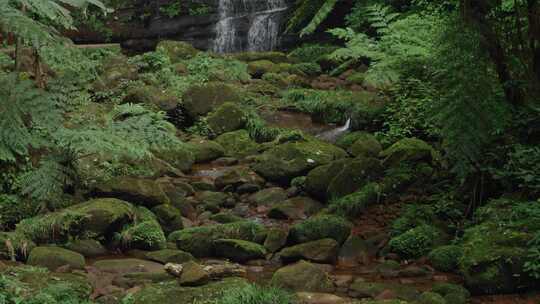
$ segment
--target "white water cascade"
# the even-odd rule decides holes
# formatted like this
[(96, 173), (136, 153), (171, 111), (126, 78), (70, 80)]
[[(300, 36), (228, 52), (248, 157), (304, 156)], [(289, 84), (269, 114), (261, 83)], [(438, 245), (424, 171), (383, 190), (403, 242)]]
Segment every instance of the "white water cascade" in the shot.
[(228, 53), (244, 51), (267, 51), (275, 49), (279, 41), (279, 35), (280, 25), (283, 14), (287, 9), (287, 5), (285, 0), (219, 0), (219, 20), (216, 26), (216, 37), (213, 44), (213, 51), (220, 53)]
[(334, 142), (343, 134), (349, 131), (349, 130), (351, 126), (351, 119), (349, 118), (343, 126), (325, 132), (318, 135), (317, 136), (317, 137), (329, 142)]

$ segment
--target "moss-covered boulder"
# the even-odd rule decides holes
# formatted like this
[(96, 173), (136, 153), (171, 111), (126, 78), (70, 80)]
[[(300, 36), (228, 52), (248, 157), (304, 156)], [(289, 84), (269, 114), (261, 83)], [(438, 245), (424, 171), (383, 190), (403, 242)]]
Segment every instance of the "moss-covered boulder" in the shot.
[(168, 197), (164, 192), (158, 183), (153, 180), (126, 176), (114, 178), (107, 182), (96, 185), (94, 192), (95, 196), (112, 197), (124, 200), (136, 204), (145, 206), (151, 208), (159, 205), (171, 203)]
[(322, 142), (314, 139), (310, 139), (306, 141), (290, 142), (276, 146), (267, 151), (258, 158), (252, 168), (260, 175), (268, 180), (279, 183), (288, 184), (293, 178), (307, 174), (312, 169), (318, 166), (346, 157), (347, 153), (341, 149), (328, 143)]
[(390, 249), (404, 258), (417, 258), (428, 254), (437, 243), (443, 241), (444, 234), (436, 228), (430, 225), (421, 225), (411, 229), (402, 234), (391, 239), (389, 243)]
[(213, 282), (199, 287), (185, 287), (181, 286), (175, 281), (160, 283), (150, 284), (135, 292), (133, 296), (133, 304), (167, 304), (188, 303), (209, 304), (213, 304), (222, 297), (224, 291), (234, 288), (237, 288), (249, 284), (244, 279), (238, 278), (227, 278), (220, 281)]
[(241, 217), (228, 212), (221, 212), (210, 216), (210, 220), (223, 224), (238, 222), (244, 221), (244, 218)]
[(361, 278), (357, 279), (351, 284), (349, 294), (357, 298), (376, 298), (383, 293), (387, 293), (387, 297), (390, 296), (394, 299), (399, 300), (410, 301), (412, 302), (418, 299), (420, 294), (414, 287), (407, 285), (403, 284), (389, 283), (381, 283), (367, 282)]
[(128, 62), (128, 57), (121, 55), (116, 55), (110, 57), (105, 60), (103, 64), (100, 72), (98, 78), (93, 85), (94, 89), (98, 91), (105, 91), (112, 90), (119, 86), (123, 81), (136, 80), (138, 77), (138, 70), (137, 66)]
[(258, 61), (253, 61), (248, 64), (248, 70), (249, 74), (255, 78), (261, 78), (264, 74), (269, 73), (275, 73), (279, 72), (279, 66), (273, 63), (272, 61), (268, 60), (256, 60)]
[(355, 157), (361, 156), (368, 157), (377, 157), (382, 151), (382, 146), (378, 140), (371, 133), (365, 133), (361, 132), (355, 142), (346, 150)]
[(206, 115), (214, 109), (226, 102), (236, 102), (240, 101), (240, 97), (234, 88), (226, 84), (215, 82), (211, 82), (203, 85), (194, 85), (187, 90), (182, 97), (185, 110), (187, 115), (193, 119)]
[(268, 252), (272, 253), (276, 252), (285, 246), (286, 244), (289, 232), (288, 230), (279, 228), (270, 228), (268, 230), (264, 245)]
[(191, 140), (188, 144), (188, 149), (193, 153), (194, 157), (196, 163), (204, 163), (209, 162), (224, 156), (225, 152), (224, 148), (217, 142), (204, 139), (197, 139)]
[(203, 191), (197, 193), (195, 197), (201, 203), (205, 210), (218, 213), (221, 207), (224, 207), (229, 199), (230, 199), (230, 195), (226, 193), (222, 192), (208, 191)]
[(182, 217), (180, 210), (173, 206), (169, 204), (163, 204), (152, 208), (152, 211), (156, 216), (158, 222), (161, 226), (165, 235), (175, 231), (179, 230), (183, 228), (183, 224)]
[(220, 106), (214, 111), (208, 115), (207, 119), (208, 125), (214, 134), (218, 135), (229, 132), (235, 131), (244, 127), (246, 122), (246, 115), (243, 109), (238, 105), (234, 103), (230, 102), (226, 102)]
[(320, 215), (308, 219), (293, 226), (290, 231), (289, 238), (289, 243), (294, 244), (304, 243), (321, 239), (330, 238), (335, 240), (341, 245), (349, 236), (352, 228), (352, 224), (343, 218), (338, 216), (328, 215)]
[(101, 272), (118, 274), (139, 272), (154, 273), (165, 273), (164, 269), (163, 264), (156, 262), (145, 260), (133, 258), (122, 258), (120, 259), (105, 259), (94, 262), (91, 266), (97, 270)]
[(385, 150), (380, 153), (380, 157), (384, 158), (384, 164), (387, 166), (396, 166), (404, 162), (417, 162), (424, 161), (431, 162), (435, 157), (435, 153), (432, 147), (426, 142), (416, 138), (406, 138), (397, 142)]
[(447, 304), (464, 304), (468, 303), (471, 295), (469, 291), (462, 286), (450, 283), (437, 283), (433, 286), (431, 291), (440, 295), (444, 298)]
[(193, 261), (190, 261), (182, 264), (183, 270), (179, 280), (180, 286), (198, 286), (206, 284), (210, 279), (209, 273), (205, 270), (203, 266)]
[(82, 254), (86, 258), (94, 258), (107, 255), (108, 251), (99, 241), (91, 239), (83, 239), (79, 240), (74, 240), (65, 245), (65, 248), (72, 251)]
[(267, 252), (266, 251), (265, 247), (259, 244), (247, 241), (242, 240), (228, 239), (219, 239), (214, 242), (214, 251), (216, 256), (229, 259), (236, 262), (246, 262), (250, 260), (259, 259), (264, 259)]
[(270, 188), (264, 189), (255, 193), (249, 197), (249, 201), (253, 204), (257, 206), (272, 206), (276, 204), (284, 202), (287, 198), (287, 193), (284, 189), (277, 187)]
[(308, 260), (313, 262), (322, 263), (332, 263), (336, 261), (337, 256), (339, 248), (339, 244), (333, 239), (322, 239), (320, 240), (314, 241), (300, 244), (285, 248), (279, 252), (279, 255), (282, 260), (286, 262), (292, 262), (300, 260)]
[(445, 301), (444, 297), (439, 294), (432, 292), (425, 292), (420, 295), (420, 296), (417, 302), (419, 304), (447, 304), (446, 299)]
[(158, 222), (156, 216), (149, 210), (143, 207), (139, 207), (136, 211), (133, 220), (133, 222), (126, 226), (115, 236), (113, 245), (119, 247), (126, 249), (155, 250), (165, 249), (166, 245), (166, 238), (161, 226)]
[(326, 272), (320, 268), (306, 261), (301, 261), (294, 264), (281, 268), (275, 272), (272, 278), (272, 284), (279, 287), (296, 291), (321, 292), (332, 292), (335, 288), (331, 280)]
[(289, 61), (288, 57), (285, 53), (276, 51), (270, 51), (266, 52), (243, 52), (230, 55), (235, 59), (246, 62), (249, 62), (263, 60), (267, 60), (277, 64), (280, 63), (285, 63)]
[(258, 243), (262, 243), (266, 235), (266, 230), (262, 225), (247, 221), (226, 224), (197, 227), (180, 230), (169, 235), (168, 240), (172, 242), (176, 242), (178, 248), (192, 254), (197, 257), (212, 257), (214, 250), (214, 241), (221, 239), (232, 239), (243, 240)]
[(255, 155), (259, 153), (260, 147), (255, 141), (253, 141), (246, 130), (239, 130), (237, 131), (225, 133), (217, 137), (215, 140), (217, 142), (225, 149), (225, 155), (231, 157), (240, 158), (240, 159), (250, 155)]
[(145, 255), (146, 259), (160, 263), (165, 264), (170, 263), (181, 264), (190, 261), (194, 260), (194, 257), (189, 253), (180, 250), (168, 249), (164, 249), (162, 250), (154, 251), (150, 252)]
[(308, 197), (294, 197), (287, 200), (281, 203), (274, 204), (268, 213), (268, 218), (288, 220), (289, 219), (295, 220), (304, 219), (317, 213), (323, 208), (322, 204)]
[(168, 149), (152, 150), (152, 151), (156, 157), (167, 162), (172, 166), (184, 172), (188, 172), (192, 167), (195, 161), (195, 157), (190, 149), (190, 145), (179, 145)]
[(265, 182), (263, 178), (258, 175), (248, 167), (240, 166), (236, 166), (228, 169), (223, 172), (223, 174), (215, 179), (215, 184), (218, 189), (223, 189), (227, 187), (232, 187), (232, 189), (239, 190), (244, 185), (253, 185), (257, 187), (262, 187)]
[(153, 86), (145, 85), (147, 86), (134, 86), (129, 88), (126, 93), (125, 97), (123, 98), (123, 102), (128, 103), (141, 103), (146, 104), (162, 111), (170, 111), (176, 109), (180, 102), (179, 98), (171, 94), (168, 94), (160, 88)]
[(459, 262), (463, 255), (463, 250), (461, 246), (455, 245), (447, 245), (445, 246), (437, 247), (429, 253), (428, 258), (434, 268), (439, 271), (448, 272), (454, 272), (458, 270), (458, 266)]
[(63, 248), (57, 247), (47, 247), (37, 247), (32, 250), (29, 255), (27, 263), (33, 266), (39, 266), (44, 267), (52, 271), (54, 271), (62, 266), (68, 266), (72, 269), (83, 269), (85, 265), (85, 260), (84, 256), (78, 253)]
[(177, 41), (165, 40), (159, 42), (156, 48), (156, 51), (161, 52), (165, 54), (170, 58), (172, 63), (176, 63), (182, 60), (190, 59), (196, 56), (200, 51), (196, 49), (190, 44), (182, 41)]

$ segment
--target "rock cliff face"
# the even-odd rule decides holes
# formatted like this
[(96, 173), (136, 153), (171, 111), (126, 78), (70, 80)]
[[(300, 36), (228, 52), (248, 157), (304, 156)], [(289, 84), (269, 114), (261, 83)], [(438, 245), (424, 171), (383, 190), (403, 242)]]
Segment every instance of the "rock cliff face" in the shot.
[(105, 22), (111, 30), (107, 35), (91, 29), (92, 27), (83, 25), (79, 26), (79, 31), (70, 33), (71, 38), (78, 43), (100, 43), (107, 40), (121, 43), (123, 47), (136, 51), (144, 51), (154, 48), (157, 42), (162, 39), (187, 41), (199, 49), (219, 52), (256, 51), (264, 51), (274, 49), (280, 45), (286, 17), (295, 0), (193, 0), (186, 2), (196, 7), (204, 9), (196, 11), (187, 7), (179, 7), (177, 14), (174, 5), (178, 0), (134, 0), (115, 8), (115, 12), (109, 16)]

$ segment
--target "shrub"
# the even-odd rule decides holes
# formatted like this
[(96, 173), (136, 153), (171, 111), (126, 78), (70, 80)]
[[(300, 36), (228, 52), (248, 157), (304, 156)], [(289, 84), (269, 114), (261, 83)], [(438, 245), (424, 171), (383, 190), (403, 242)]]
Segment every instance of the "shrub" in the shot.
[(391, 239), (389, 245), (392, 251), (405, 258), (418, 258), (428, 253), (431, 249), (436, 241), (440, 236), (440, 232), (435, 228), (425, 224), (420, 226), (413, 228), (398, 236)]
[(459, 260), (463, 256), (463, 251), (460, 246), (452, 245), (448, 245), (446, 246), (442, 246), (435, 249), (430, 252), (428, 257), (433, 267), (437, 270), (447, 272), (451, 272), (456, 271), (458, 266)]
[(246, 286), (233, 288), (225, 291), (222, 298), (216, 301), (215, 304), (292, 304), (296, 303), (293, 295), (282, 289), (274, 287), (263, 287), (252, 284)]

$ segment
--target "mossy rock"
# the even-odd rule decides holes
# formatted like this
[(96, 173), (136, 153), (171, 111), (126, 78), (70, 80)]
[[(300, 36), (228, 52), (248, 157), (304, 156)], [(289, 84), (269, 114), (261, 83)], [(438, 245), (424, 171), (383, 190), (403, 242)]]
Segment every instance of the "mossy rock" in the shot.
[(215, 140), (218, 143), (224, 148), (226, 156), (238, 158), (243, 158), (251, 155), (255, 155), (259, 153), (260, 146), (254, 141), (251, 138), (246, 130), (239, 130), (237, 131), (225, 133), (217, 137)]
[(133, 104), (142, 103), (151, 106), (162, 111), (170, 111), (176, 109), (180, 102), (179, 98), (171, 94), (168, 94), (158, 87), (152, 86), (146, 85), (148, 86), (135, 86), (128, 88), (125, 97), (123, 98), (123, 102), (128, 103), (135, 103)]
[(335, 263), (339, 249), (339, 244), (333, 239), (322, 239), (315, 241), (300, 244), (285, 248), (279, 252), (279, 255), (282, 260), (286, 262), (292, 262), (300, 260), (306, 260), (319, 263)]
[(210, 219), (216, 222), (223, 224), (238, 222), (244, 221), (244, 218), (235, 215), (231, 213), (225, 212), (221, 212), (210, 216)]
[(331, 162), (346, 157), (347, 153), (341, 149), (328, 143), (323, 142), (313, 139), (309, 139), (305, 141), (290, 142), (276, 146), (263, 153), (252, 166), (255, 172), (256, 172), (269, 181), (285, 184), (289, 184), (292, 179), (296, 177), (306, 175), (311, 169)]
[(176, 63), (180, 61), (190, 59), (196, 56), (200, 51), (196, 49), (190, 44), (186, 42), (178, 41), (165, 40), (159, 42), (155, 50), (166, 54), (170, 58), (172, 63)]
[(98, 79), (94, 82), (93, 86), (95, 90), (100, 91), (107, 91), (112, 90), (118, 87), (121, 83), (125, 81), (136, 80), (138, 77), (138, 68), (135, 64), (130, 64), (127, 57), (122, 55), (115, 55), (117, 56), (112, 56), (104, 60)]
[(342, 135), (336, 139), (336, 143), (335, 144), (339, 147), (345, 150), (347, 150), (358, 140), (363, 138), (367, 135), (365, 134), (371, 134), (364, 131), (357, 131), (353, 132), (348, 132)]
[(458, 269), (459, 260), (463, 257), (463, 250), (461, 246), (453, 245), (447, 245), (445, 246), (437, 247), (429, 253), (428, 258), (430, 260), (431, 264), (436, 270), (446, 272), (456, 272)]
[(207, 191), (203, 191), (196, 194), (196, 199), (201, 202), (206, 210), (211, 211), (219, 211), (220, 208), (225, 206), (227, 201), (230, 197), (230, 195), (226, 193), (222, 192)]
[(213, 304), (222, 297), (224, 291), (234, 288), (238, 288), (249, 283), (245, 280), (240, 278), (227, 278), (220, 281), (212, 282), (203, 286), (197, 287), (182, 287), (176, 281), (151, 284), (145, 286), (133, 294), (133, 304), (167, 304), (188, 303), (209, 304)]
[(384, 158), (384, 164), (391, 167), (399, 165), (404, 162), (419, 162), (424, 161), (431, 162), (435, 157), (435, 152), (431, 146), (424, 141), (416, 138), (405, 138), (395, 143), (391, 146), (385, 150), (380, 153), (380, 157)]
[(320, 215), (308, 219), (300, 223), (296, 224), (291, 228), (289, 236), (289, 243), (294, 244), (304, 243), (321, 239), (330, 238), (335, 240), (341, 245), (349, 236), (352, 228), (352, 224), (343, 218), (338, 216), (330, 215)]
[(231, 55), (234, 59), (246, 62), (249, 62), (263, 60), (267, 60), (277, 64), (280, 63), (285, 63), (289, 61), (289, 60), (286, 54), (282, 52), (272, 51), (267, 52), (245, 52), (233, 54)]
[(264, 185), (265, 181), (248, 167), (236, 166), (225, 170), (222, 175), (215, 179), (215, 184), (218, 189), (223, 189), (229, 186), (237, 189), (243, 185), (248, 184), (255, 185), (260, 187)]
[(62, 266), (68, 266), (72, 269), (84, 269), (85, 264), (85, 260), (84, 256), (76, 252), (65, 249), (58, 247), (36, 247), (31, 251), (27, 261), (28, 265), (44, 267), (51, 271), (55, 271), (57, 269)]
[(165, 273), (164, 269), (163, 264), (156, 262), (145, 260), (133, 258), (123, 258), (119, 259), (110, 259), (98, 260), (91, 265), (96, 269), (101, 272), (118, 274), (125, 273), (143, 272), (152, 273)]
[(124, 225), (130, 223), (135, 211), (133, 205), (125, 201), (112, 198), (97, 198), (68, 208), (67, 211), (71, 211), (83, 214), (85, 219), (81, 226), (84, 230), (86, 234), (93, 234), (97, 236), (106, 236), (120, 229)]
[(353, 193), (340, 198), (331, 202), (328, 209), (329, 213), (339, 215), (350, 218), (353, 218), (363, 213), (371, 206), (377, 204), (380, 200), (381, 193), (386, 193), (380, 190), (383, 189), (379, 183), (368, 183), (359, 190)]
[(114, 178), (105, 183), (101, 183), (95, 186), (94, 194), (98, 196), (113, 197), (127, 201), (138, 205), (142, 205), (150, 208), (164, 204), (169, 204), (170, 200), (159, 185), (154, 180), (125, 176)]
[(391, 247), (392, 252), (399, 254), (402, 258), (418, 258), (429, 253), (434, 246), (437, 245), (437, 242), (441, 241), (444, 236), (438, 229), (430, 225), (422, 225), (411, 229), (402, 234), (391, 239), (388, 245)]
[(436, 293), (432, 292), (425, 292), (420, 295), (420, 296), (418, 300), (418, 304), (447, 304), (446, 300), (440, 295)]
[(305, 261), (299, 261), (297, 263), (281, 268), (275, 272), (272, 278), (272, 284), (279, 287), (296, 291), (317, 292), (329, 293), (334, 291), (335, 288), (331, 280), (326, 272), (317, 266)]
[(167, 162), (174, 167), (184, 172), (188, 172), (192, 167), (195, 161), (195, 157), (191, 150), (189, 145), (181, 145), (170, 149), (164, 150), (154, 150), (152, 151), (156, 157)]
[(268, 252), (272, 253), (276, 252), (285, 246), (288, 237), (289, 231), (285, 229), (277, 228), (269, 228), (268, 231), (264, 244), (264, 246), (267, 250)]
[(351, 284), (350, 289), (350, 293), (354, 294), (355, 297), (360, 298), (375, 298), (384, 292), (389, 291), (394, 296), (396, 300), (413, 301), (417, 300), (420, 294), (415, 288), (404, 284), (386, 283), (382, 283), (366, 282), (362, 279), (357, 279)]
[(469, 302), (470, 292), (462, 286), (450, 283), (436, 283), (432, 288), (431, 292), (437, 293), (444, 297), (446, 303), (451, 304), (465, 304)]
[(382, 146), (378, 140), (372, 134), (368, 133), (361, 133), (361, 135), (357, 137), (356, 141), (346, 150), (355, 157), (361, 156), (366, 157), (378, 157), (382, 150)]
[(226, 102), (220, 106), (214, 111), (208, 115), (207, 119), (208, 125), (212, 131), (216, 135), (220, 135), (224, 133), (235, 131), (244, 127), (246, 123), (246, 115), (243, 109), (239, 105), (230, 102)]
[(465, 286), (474, 293), (488, 294), (509, 293), (516, 292), (539, 283), (539, 281), (534, 279), (527, 274), (524, 269), (524, 264), (527, 259), (527, 243), (530, 238), (529, 233), (513, 230), (499, 231), (497, 223), (488, 222), (467, 229), (463, 237), (463, 255), (459, 263), (459, 268), (465, 279)]
[(304, 219), (317, 213), (323, 208), (322, 204), (308, 197), (294, 197), (287, 200), (281, 203), (276, 204), (269, 210), (268, 215), (269, 218), (286, 220), (289, 219), (295, 220)]
[(249, 198), (250, 202), (257, 206), (267, 206), (269, 207), (279, 203), (281, 203), (288, 199), (287, 193), (284, 189), (277, 187), (270, 188), (264, 189), (253, 194)]
[(192, 254), (196, 257), (212, 257), (214, 248), (214, 241), (221, 239), (235, 239), (248, 241), (256, 243), (262, 243), (266, 236), (266, 230), (262, 225), (247, 221), (226, 224), (197, 227), (180, 230), (169, 235), (168, 241), (176, 242), (178, 248)]
[(268, 60), (256, 60), (258, 61), (253, 61), (248, 64), (248, 71), (250, 75), (256, 78), (260, 78), (266, 73), (275, 73), (279, 72), (279, 66)]
[(190, 261), (194, 260), (194, 257), (189, 253), (180, 250), (168, 249), (161, 250), (150, 252), (145, 255), (146, 259), (157, 262), (163, 264), (171, 263), (180, 264)]
[(246, 262), (250, 260), (259, 259), (264, 259), (266, 254), (266, 249), (262, 245), (248, 241), (231, 239), (219, 239), (214, 242), (214, 251), (217, 257), (226, 258), (236, 262)]
[(204, 139), (197, 139), (191, 140), (188, 144), (188, 149), (193, 153), (194, 157), (196, 163), (204, 163), (209, 162), (224, 156), (225, 152), (224, 148), (220, 144), (215, 141), (212, 141)]
[(183, 270), (179, 280), (180, 286), (197, 286), (204, 285), (209, 282), (210, 278), (209, 273), (205, 270), (203, 266), (193, 261), (190, 261), (182, 264)]
[(186, 114), (193, 119), (206, 115), (214, 109), (226, 102), (240, 102), (240, 97), (234, 88), (226, 84), (214, 82), (211, 82), (203, 85), (195, 85), (189, 88), (184, 94), (182, 98)]
[(166, 235), (172, 232), (179, 230), (183, 228), (183, 224), (182, 217), (180, 210), (173, 206), (169, 204), (163, 204), (152, 208), (152, 212), (156, 215), (157, 220)]
[(108, 251), (99, 241), (91, 239), (81, 240), (76, 240), (72, 241), (65, 245), (65, 248), (72, 251), (82, 254), (86, 258), (94, 258), (107, 255)]

